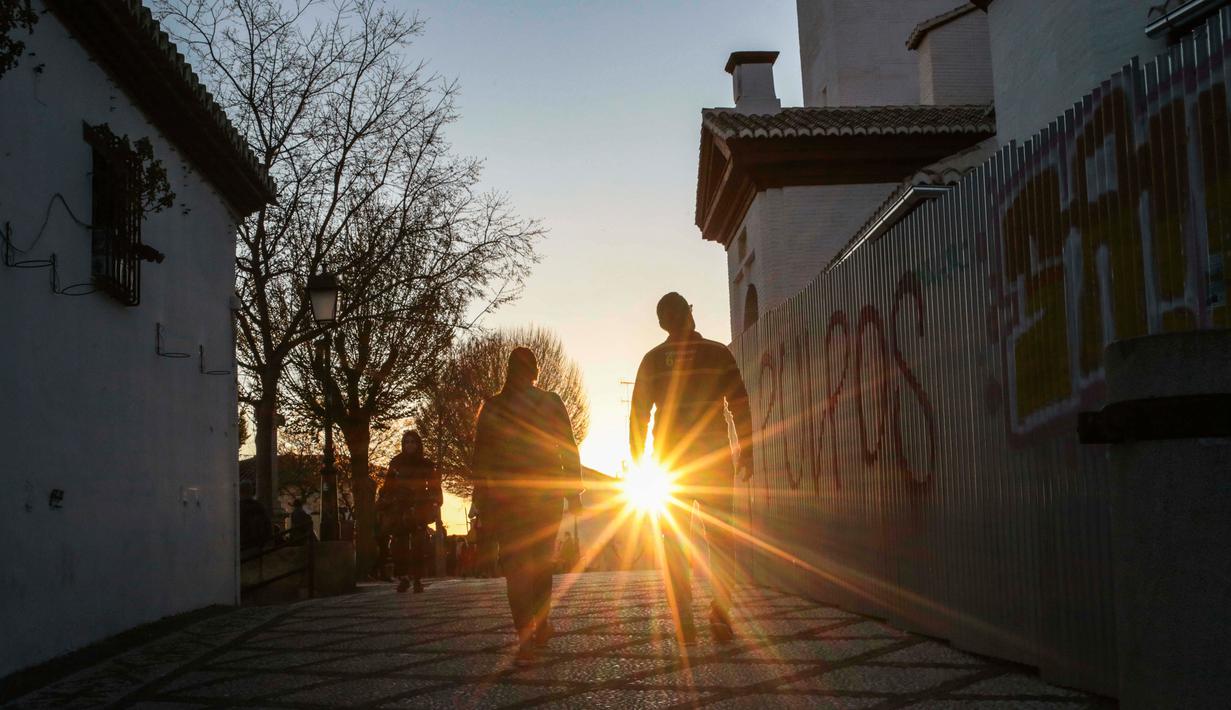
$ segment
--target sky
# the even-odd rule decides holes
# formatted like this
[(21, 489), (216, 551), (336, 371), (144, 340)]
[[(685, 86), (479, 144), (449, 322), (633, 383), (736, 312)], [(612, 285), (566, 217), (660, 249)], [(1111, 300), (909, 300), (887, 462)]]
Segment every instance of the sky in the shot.
[(680, 291), (693, 305), (699, 333), (724, 343), (730, 340), (725, 253), (719, 244), (704, 241), (693, 224), (701, 108), (732, 105), (731, 78), (723, 69), (731, 51), (780, 50), (775, 70), (777, 91), (785, 106), (802, 104), (797, 30), (794, 0), (608, 1), (596, 2), (399, 0), (393, 4), (420, 13), (426, 32), (408, 49), (408, 57), (428, 60), (431, 71), (460, 82), (460, 119), (448, 132), (456, 152), (485, 159), (483, 186), (505, 193), (520, 215), (539, 219), (549, 232), (521, 299), (485, 321), (488, 326), (540, 325), (554, 330), (582, 370), (590, 396), (592, 428), (581, 447), (583, 464), (614, 474), (627, 454), (627, 425), (621, 380), (632, 380), (642, 355), (666, 336), (657, 326), (654, 304), (666, 291)]
[[(521, 216), (539, 219), (549, 233), (538, 249), (540, 257), (520, 299), (485, 320), (488, 327), (538, 325), (554, 330), (583, 372), (591, 403), (591, 431), (581, 446), (583, 464), (616, 475), (627, 456), (626, 388), (620, 381), (633, 379), (642, 355), (666, 336), (656, 323), (655, 304), (665, 292), (680, 291), (693, 305), (699, 333), (726, 344), (731, 338), (725, 254), (720, 245), (702, 240), (694, 219), (701, 108), (733, 105), (731, 78), (723, 69), (731, 51), (779, 50), (775, 86), (784, 106), (802, 105), (795, 0), (606, 0), (600, 1), (497, 0), (387, 0), (392, 7), (417, 14), (426, 22), (424, 33), (405, 51), (410, 61), (426, 60), (429, 70), (460, 84), (459, 119), (447, 133), (456, 153), (484, 159), (483, 188), (502, 192)], [(464, 530), (466, 503), (448, 494), (442, 516), (450, 530)]]

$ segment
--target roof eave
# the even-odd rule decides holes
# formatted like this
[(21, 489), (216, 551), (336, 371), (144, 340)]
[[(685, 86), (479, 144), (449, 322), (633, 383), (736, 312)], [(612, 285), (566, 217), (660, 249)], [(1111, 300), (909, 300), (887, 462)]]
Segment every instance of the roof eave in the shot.
[(702, 132), (703, 142), (707, 137), (714, 145), (708, 149), (703, 143), (702, 156), (723, 147), (731, 156), (724, 179), (716, 182), (708, 178), (705, 164), (699, 165), (696, 223), (704, 239), (728, 246), (757, 193), (771, 188), (899, 182), (920, 168), (994, 135), (994, 128), (989, 125), (974, 130), (930, 133), (829, 135), (810, 137), (724, 138), (705, 127)]
[(74, 36), (109, 73), (149, 120), (208, 180), (233, 210), (242, 217), (276, 200), (275, 186), (247, 149), (240, 145), (238, 136), (183, 60), (178, 56), (164, 34), (153, 36), (158, 24), (151, 19), (135, 16), (133, 12), (148, 11), (136, 0), (47, 0), (47, 5)]
[(953, 188), (943, 185), (908, 184), (899, 189), (890, 199), (838, 254), (830, 261), (825, 270), (830, 270), (846, 260), (866, 242), (874, 242), (886, 233), (921, 202), (933, 200), (949, 192)]

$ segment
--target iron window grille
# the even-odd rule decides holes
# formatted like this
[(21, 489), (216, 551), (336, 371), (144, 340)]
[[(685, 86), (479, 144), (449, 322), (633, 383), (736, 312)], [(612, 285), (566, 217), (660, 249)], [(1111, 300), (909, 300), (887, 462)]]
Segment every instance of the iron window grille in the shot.
[(84, 137), (92, 149), (92, 257), (91, 262), (92, 278), (96, 287), (114, 297), (128, 307), (140, 304), (141, 225), (143, 215), (140, 183), (141, 167), (139, 158), (126, 141), (116, 136), (105, 123), (98, 126), (83, 125)]

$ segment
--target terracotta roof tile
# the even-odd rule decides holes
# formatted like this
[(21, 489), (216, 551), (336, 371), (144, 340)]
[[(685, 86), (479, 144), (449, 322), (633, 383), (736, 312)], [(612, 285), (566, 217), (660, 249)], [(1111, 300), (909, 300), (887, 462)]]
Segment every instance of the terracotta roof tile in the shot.
[(787, 108), (772, 114), (741, 114), (732, 109), (703, 109), (703, 126), (720, 138), (794, 138), (836, 136), (968, 134), (991, 134), (995, 132), (994, 114), (991, 105), (934, 106), (914, 105), (904, 106)]

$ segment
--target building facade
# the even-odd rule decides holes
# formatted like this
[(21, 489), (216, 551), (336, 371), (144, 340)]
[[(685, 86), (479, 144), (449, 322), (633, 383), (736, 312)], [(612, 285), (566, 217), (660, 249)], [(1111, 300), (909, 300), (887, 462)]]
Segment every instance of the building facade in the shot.
[(903, 0), (895, 1), (872, 0), (796, 0), (805, 106), (817, 107), (836, 106), (907, 105), (920, 103), (919, 62), (904, 43), (916, 24), (952, 10), (957, 4), (957, 0)]
[[(733, 83), (733, 106), (703, 111), (701, 161), (698, 176), (697, 224), (705, 238), (717, 241), (726, 248), (732, 332), (736, 334), (804, 287), (849, 245), (867, 238), (864, 228), (875, 222), (914, 185), (923, 188), (950, 185), (1002, 145), (1027, 138), (1103, 77), (1117, 70), (1132, 56), (1152, 57), (1166, 49), (1168, 38), (1190, 26), (1214, 0), (1092, 0), (1085, 2), (1011, 0), (797, 0), (804, 107), (782, 109), (773, 84), (774, 52), (735, 52), (727, 64)], [(853, 146), (866, 137), (909, 134), (926, 143), (957, 120), (968, 121), (970, 107), (982, 107), (987, 115), (965, 129), (970, 141), (947, 140), (906, 160), (898, 148), (861, 156), (866, 165), (855, 171), (806, 158), (792, 129), (767, 118), (750, 133), (779, 145), (773, 152), (794, 154), (778, 162), (792, 164), (770, 180), (758, 179), (754, 190), (729, 204), (718, 200), (721, 178), (707, 161), (707, 143), (714, 141), (711, 117), (726, 112), (799, 121), (817, 120), (829, 124)], [(932, 124), (920, 125), (913, 116), (896, 125), (878, 123), (870, 108), (932, 106), (955, 115), (929, 118)], [(908, 196), (909, 207), (931, 197), (918, 189)], [(732, 172), (764, 168), (732, 161)]]
[[(1231, 259), (1228, 202), (1231, 71), (1231, 8), (1225, 0), (1105, 3), (996, 1), (954, 7), (917, 23), (902, 42), (919, 56), (920, 97), (936, 104), (892, 107), (805, 107), (743, 113), (736, 108), (703, 110), (697, 211), (702, 237), (721, 242), (739, 265), (807, 261), (813, 270), (734, 271), (733, 302), (743, 277), (782, 302), (761, 308), (732, 344), (755, 411), (754, 474), (736, 495), (737, 514), (759, 545), (745, 554), (753, 579), (873, 615), (966, 649), (1035, 666), (1052, 682), (1116, 696), (1140, 660), (1123, 654), (1115, 541), (1123, 537), (1113, 524), (1116, 483), (1105, 445), (1079, 438), (1083, 415), (1107, 405), (1107, 345), (1144, 336), (1229, 327), (1226, 266)], [(773, 189), (839, 177), (849, 185), (888, 183), (896, 170), (898, 181), (845, 240), (826, 234), (807, 213), (816, 204), (774, 200)], [(803, 250), (775, 254), (776, 244), (792, 244), (767, 228), (743, 247), (737, 235), (751, 220), (813, 232)], [(968, 52), (986, 37), (990, 72), (945, 50)], [(944, 103), (968, 97), (995, 96), (995, 107)]]
[[(1146, 33), (1146, 28), (1165, 17), (1163, 10), (1178, 10), (1185, 6), (1216, 6), (1210, 2), (1139, 0), (982, 0), (974, 3), (985, 10), (991, 42), (991, 64), (995, 77), (995, 103), (997, 110), (997, 134), (1001, 143), (1024, 140), (1108, 75), (1120, 69), (1132, 57), (1153, 57), (1167, 50), (1168, 31)], [(1177, 12), (1176, 30), (1190, 26)]]
[(4, 257), (0, 272), (0, 329), (5, 333), (0, 359), (0, 440), (8, 458), (0, 473), (0, 534), (6, 542), (0, 573), (0, 676), (37, 663), (145, 622), (207, 606), (238, 603), (236, 385), (232, 323), (236, 222), (272, 198), (273, 186), (212, 99), (138, 0), (35, 0), (36, 22), (19, 63), (0, 78), (0, 212)]
[[(777, 52), (735, 52), (725, 68), (732, 76), (734, 107), (703, 110), (696, 220), (704, 238), (721, 243), (727, 251), (731, 328), (736, 335), (803, 288), (845, 248), (879, 208), (898, 194), (904, 181), (949, 156), (967, 150), (994, 135), (986, 17), (972, 6), (952, 0), (910, 0), (906, 2), (868, 2), (861, 0), (799, 0), (798, 11), (805, 107), (781, 108), (772, 76)], [(942, 165), (918, 180), (928, 184), (941, 179)]]

